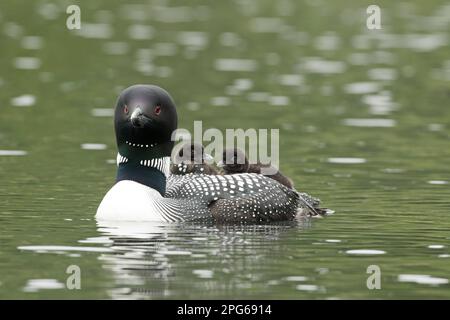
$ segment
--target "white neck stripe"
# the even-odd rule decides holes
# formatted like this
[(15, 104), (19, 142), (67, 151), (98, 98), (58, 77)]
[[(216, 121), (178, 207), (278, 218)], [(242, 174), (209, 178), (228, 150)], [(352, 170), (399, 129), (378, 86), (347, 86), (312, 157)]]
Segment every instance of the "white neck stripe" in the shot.
[[(166, 177), (168, 177), (170, 173), (170, 157), (161, 157), (163, 158), (158, 158), (147, 160), (141, 160), (140, 159), (139, 164), (143, 166), (155, 168), (156, 169), (163, 173)], [(119, 154), (118, 152), (116, 162), (118, 167), (121, 164), (129, 162), (129, 159)]]

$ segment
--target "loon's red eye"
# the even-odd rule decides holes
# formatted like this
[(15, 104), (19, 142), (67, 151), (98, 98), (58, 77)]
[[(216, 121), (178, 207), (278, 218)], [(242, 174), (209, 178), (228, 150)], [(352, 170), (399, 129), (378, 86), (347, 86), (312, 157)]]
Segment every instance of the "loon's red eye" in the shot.
[(128, 114), (129, 110), (126, 104), (124, 107), (124, 113), (127, 114)]
[(161, 111), (161, 107), (160, 106), (156, 106), (154, 110), (154, 113), (157, 115), (159, 115)]

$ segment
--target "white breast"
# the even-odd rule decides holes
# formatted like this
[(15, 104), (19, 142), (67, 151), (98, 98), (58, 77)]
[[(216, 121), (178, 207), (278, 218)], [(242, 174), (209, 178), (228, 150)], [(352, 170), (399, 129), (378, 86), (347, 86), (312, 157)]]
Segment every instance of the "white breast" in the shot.
[(96, 218), (100, 220), (143, 221), (166, 221), (159, 211), (154, 202), (162, 198), (158, 191), (136, 182), (128, 180), (123, 180), (114, 185), (105, 196), (97, 209)]

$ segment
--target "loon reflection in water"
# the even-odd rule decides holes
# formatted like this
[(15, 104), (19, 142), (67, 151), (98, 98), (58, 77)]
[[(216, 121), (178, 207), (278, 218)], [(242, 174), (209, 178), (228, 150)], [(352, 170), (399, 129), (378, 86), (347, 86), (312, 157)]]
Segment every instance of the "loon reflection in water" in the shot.
[[(102, 235), (99, 244), (107, 243), (108, 247), (113, 248), (113, 252), (102, 253), (99, 257), (103, 269), (111, 271), (116, 284), (108, 293), (115, 299), (131, 299), (160, 298), (183, 294), (193, 289), (173, 285), (173, 280), (185, 273), (190, 277), (194, 276), (211, 280), (191, 283), (198, 292), (205, 290), (201, 287), (217, 281), (213, 276), (224, 273), (220, 286), (229, 291), (239, 290), (239, 286), (251, 280), (243, 278), (248, 272), (257, 273), (259, 268), (263, 268), (265, 259), (272, 256), (271, 251), (276, 250), (282, 254), (286, 248), (279, 243), (280, 237), (294, 229), (308, 229), (311, 225), (311, 219), (299, 218), (292, 221), (272, 223), (268, 225), (219, 225), (212, 223), (175, 223), (112, 221), (102, 221), (97, 223), (99, 233)], [(226, 277), (227, 270), (237, 270), (243, 277), (232, 278)], [(231, 252), (240, 252), (233, 256)], [(92, 246), (94, 240), (89, 240)]]

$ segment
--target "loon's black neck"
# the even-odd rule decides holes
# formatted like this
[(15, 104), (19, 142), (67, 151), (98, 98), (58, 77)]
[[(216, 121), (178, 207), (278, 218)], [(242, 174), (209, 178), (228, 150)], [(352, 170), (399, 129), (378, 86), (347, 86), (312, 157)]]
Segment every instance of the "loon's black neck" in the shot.
[(128, 162), (119, 164), (117, 173), (116, 182), (124, 180), (131, 180), (140, 183), (158, 191), (163, 197), (166, 189), (166, 178), (165, 174), (156, 168), (141, 165), (139, 162), (128, 161)]

